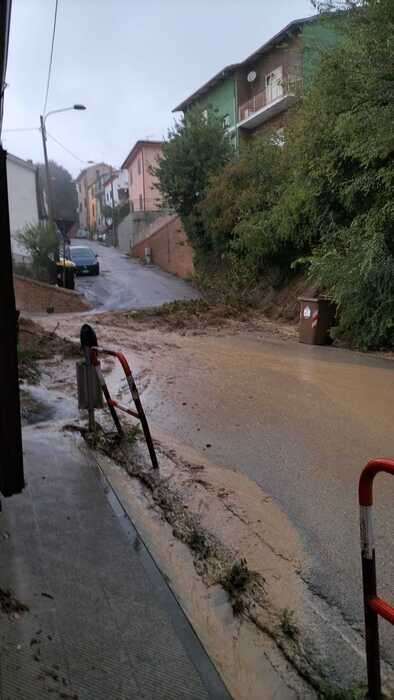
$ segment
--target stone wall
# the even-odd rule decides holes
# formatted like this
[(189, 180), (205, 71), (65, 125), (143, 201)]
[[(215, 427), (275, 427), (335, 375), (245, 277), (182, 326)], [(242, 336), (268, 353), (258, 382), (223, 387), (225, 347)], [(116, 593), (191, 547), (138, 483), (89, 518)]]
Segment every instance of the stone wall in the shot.
[(55, 313), (62, 313), (84, 311), (90, 309), (89, 305), (78, 292), (61, 288), (14, 274), (14, 284), (17, 310), (35, 313), (45, 312), (52, 307)]
[(133, 247), (132, 252), (133, 257), (144, 258), (146, 248), (150, 248), (151, 252), (151, 259), (152, 263), (169, 272), (183, 278), (190, 278), (193, 274), (194, 270), (193, 261), (193, 251), (178, 216), (172, 215), (157, 221), (154, 229), (150, 236), (141, 241)]
[(137, 243), (151, 235), (155, 222), (165, 216), (165, 212), (161, 211), (136, 211), (131, 213), (118, 225), (118, 246), (121, 251), (126, 254), (130, 254), (132, 249)]

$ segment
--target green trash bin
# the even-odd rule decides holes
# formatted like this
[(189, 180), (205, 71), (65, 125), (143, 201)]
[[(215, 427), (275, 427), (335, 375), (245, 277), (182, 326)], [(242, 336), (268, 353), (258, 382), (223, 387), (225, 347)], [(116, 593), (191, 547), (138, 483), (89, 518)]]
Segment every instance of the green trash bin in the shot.
[(336, 310), (336, 306), (330, 299), (323, 297), (314, 298), (310, 297), (302, 297), (298, 300), (300, 303), (300, 317), (299, 342), (314, 345), (325, 345), (333, 343), (330, 334), (330, 329), (335, 324)]

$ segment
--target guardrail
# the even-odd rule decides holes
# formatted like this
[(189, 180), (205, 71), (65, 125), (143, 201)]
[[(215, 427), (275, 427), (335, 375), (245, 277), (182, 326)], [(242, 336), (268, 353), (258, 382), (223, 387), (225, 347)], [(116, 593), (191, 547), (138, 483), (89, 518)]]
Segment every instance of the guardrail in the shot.
[(377, 459), (369, 461), (361, 475), (359, 482), (360, 532), (365, 624), (365, 635), (368, 683), (368, 699), (373, 700), (382, 700), (379, 633), (379, 616), (394, 625), (394, 608), (388, 603), (377, 595), (375, 547), (373, 532), (372, 514), (373, 498), (373, 480), (378, 473), (383, 472), (394, 475), (394, 460), (386, 459)]
[[(147, 419), (142, 405), (137, 387), (129, 364), (125, 356), (122, 352), (100, 347), (98, 346), (96, 334), (89, 324), (84, 324), (81, 329), (80, 337), (81, 339), (81, 346), (84, 351), (87, 364), (94, 368), (100, 386), (105, 398), (116, 428), (120, 436), (124, 433), (116, 409), (118, 409), (139, 420), (141, 423), (145, 439), (153, 468), (158, 470), (159, 466)], [(134, 404), (136, 411), (112, 398), (103, 374), (98, 356), (100, 354), (108, 355), (116, 358), (120, 363), (125, 374), (126, 379)], [(92, 431), (95, 426), (94, 417), (94, 398), (92, 395), (89, 413), (89, 426)]]

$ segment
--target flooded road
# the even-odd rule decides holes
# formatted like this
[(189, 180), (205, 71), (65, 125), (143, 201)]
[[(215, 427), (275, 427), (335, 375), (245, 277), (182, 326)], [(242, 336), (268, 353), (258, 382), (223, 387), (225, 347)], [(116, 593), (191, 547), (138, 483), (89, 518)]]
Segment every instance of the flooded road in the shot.
[[(302, 535), (311, 563), (309, 570), (302, 572), (309, 586), (331, 604), (339, 608), (344, 617), (357, 627), (362, 625), (361, 587), (357, 488), (360, 471), (370, 457), (394, 455), (393, 423), (394, 419), (394, 366), (392, 362), (332, 348), (309, 347), (296, 344), (255, 340), (247, 337), (210, 337), (176, 338), (177, 349), (151, 357), (152, 376), (143, 397), (151, 418), (163, 429), (205, 454), (216, 463), (237, 469), (253, 479), (278, 502)], [(394, 480), (378, 476), (375, 485), (376, 538), (379, 586), (381, 594), (389, 600), (393, 600), (394, 552), (392, 537), (394, 530)], [(392, 630), (382, 624), (382, 635), (388, 650)]]
[[(335, 650), (342, 629), (363, 632), (362, 594), (359, 545), (358, 480), (363, 466), (372, 457), (393, 455), (394, 398), (393, 394), (394, 364), (390, 360), (333, 348), (312, 347), (262, 334), (241, 332), (230, 335), (224, 330), (208, 330), (205, 335), (180, 334), (139, 326), (128, 320), (113, 327), (109, 319), (101, 321), (97, 316), (94, 322), (101, 343), (122, 349), (130, 360), (152, 429), (205, 456), (207, 460), (229, 470), (229, 484), (236, 472), (251, 478), (276, 503), (298, 535), (304, 552), (298, 573), (316, 602), (317, 596), (329, 617), (320, 616), (320, 626), (327, 632), (320, 649), (324, 659), (325, 644)], [(380, 595), (393, 601), (394, 559), (392, 536), (394, 529), (394, 479), (377, 477), (374, 490), (378, 583)], [(382, 623), (381, 635), (385, 657), (393, 662), (392, 628)], [(128, 401), (127, 388), (117, 368), (108, 377), (113, 390)], [(62, 319), (62, 333), (77, 336), (76, 319)], [(269, 531), (269, 540), (275, 547), (276, 531)], [(354, 663), (351, 659), (348, 666), (350, 676)], [(342, 660), (338, 650), (338, 669)]]
[(112, 247), (107, 247), (96, 242), (74, 239), (71, 245), (86, 245), (97, 254), (100, 265), (100, 276), (79, 276), (76, 280), (76, 290), (83, 293), (94, 309), (118, 309), (141, 308), (151, 306), (156, 306), (179, 299), (192, 299), (199, 298), (199, 293), (187, 282), (163, 271), (153, 265), (145, 266), (129, 257)]

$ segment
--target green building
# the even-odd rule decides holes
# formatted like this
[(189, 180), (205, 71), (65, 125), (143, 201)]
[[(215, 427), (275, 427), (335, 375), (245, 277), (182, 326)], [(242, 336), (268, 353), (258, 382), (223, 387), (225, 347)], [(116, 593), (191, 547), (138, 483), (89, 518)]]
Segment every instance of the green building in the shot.
[(207, 113), (211, 110), (221, 117), (235, 148), (239, 148), (240, 143), (268, 128), (274, 129), (280, 134), (287, 126), (290, 107), (294, 104), (301, 89), (310, 82), (317, 69), (322, 52), (336, 43), (337, 35), (333, 19), (319, 16), (307, 18), (293, 21), (243, 61), (239, 63), (227, 66), (175, 108), (174, 112), (181, 111), (185, 113), (196, 106)]

